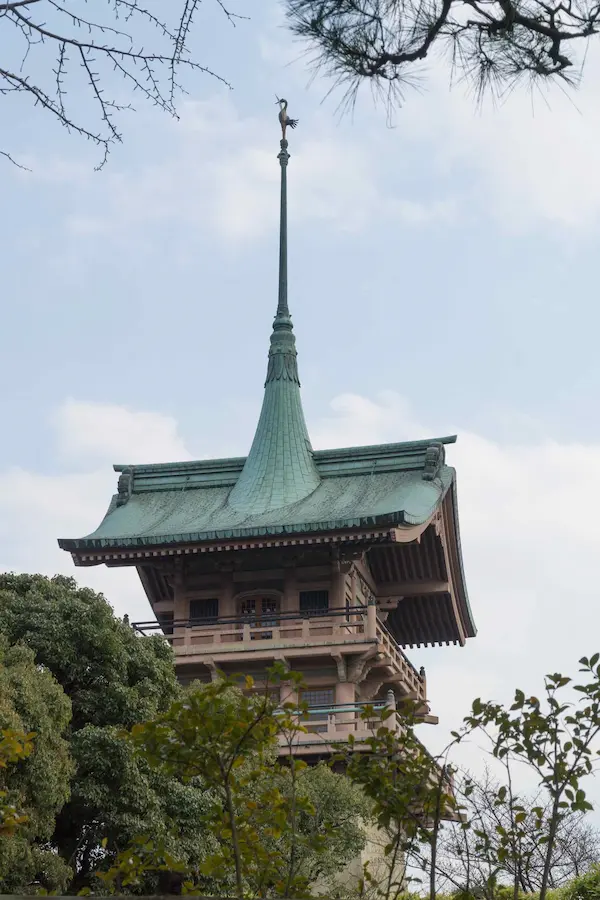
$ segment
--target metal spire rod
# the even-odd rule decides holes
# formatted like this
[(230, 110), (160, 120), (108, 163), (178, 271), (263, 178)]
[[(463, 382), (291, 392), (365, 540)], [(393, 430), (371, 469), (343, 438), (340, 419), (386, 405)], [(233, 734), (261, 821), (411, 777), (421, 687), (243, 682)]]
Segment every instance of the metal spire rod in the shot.
[(289, 318), (287, 288), (287, 168), (289, 157), (287, 140), (283, 137), (280, 142), (281, 149), (278, 158), (280, 162), (281, 172), (280, 207), (280, 229), (279, 252), (279, 279), (278, 302), (276, 318)]
[(281, 170), (280, 210), (280, 235), (279, 258), (279, 289), (276, 319), (290, 317), (288, 305), (287, 290), (287, 167), (290, 156), (287, 149), (288, 145), (286, 134), (287, 126), (293, 129), (298, 125), (298, 120), (290, 118), (287, 112), (288, 100), (277, 98), (276, 102), (280, 109), (278, 116), (282, 131), (282, 138), (280, 142), (280, 153), (278, 154)]

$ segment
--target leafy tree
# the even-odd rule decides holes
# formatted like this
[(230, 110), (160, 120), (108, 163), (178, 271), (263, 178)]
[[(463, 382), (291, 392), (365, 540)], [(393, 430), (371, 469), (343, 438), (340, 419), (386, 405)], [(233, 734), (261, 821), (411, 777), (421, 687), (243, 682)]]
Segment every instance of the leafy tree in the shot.
[[(528, 811), (514, 795), (510, 784), (501, 786), (495, 795), (498, 805), (509, 803), (512, 819), (511, 826), (500, 831), (507, 859), (519, 851), (528, 823), (538, 830), (537, 843), (544, 846), (539, 898), (544, 900), (550, 884), (550, 877), (561, 824), (570, 813), (584, 813), (592, 809), (583, 786), (585, 778), (595, 771), (594, 761), (600, 751), (600, 653), (580, 660), (580, 673), (585, 677), (575, 685), (571, 679), (558, 673), (545, 676), (543, 700), (517, 689), (512, 706), (508, 709), (499, 704), (474, 700), (472, 714), (465, 719), (467, 732), (479, 731), (489, 739), (492, 756), (503, 762), (509, 773), (511, 764), (524, 763), (537, 777), (548, 804), (546, 815), (543, 804)], [(515, 867), (515, 894), (518, 890), (519, 861), (517, 857)], [(565, 688), (571, 693), (569, 698), (565, 698)]]
[[(0, 732), (3, 736), (0, 745), (3, 763), (0, 767), (0, 786), (3, 796), (2, 828), (0, 832), (0, 892), (10, 893), (36, 882), (49, 890), (63, 890), (69, 882), (71, 873), (65, 861), (52, 852), (50, 844), (57, 816), (68, 797), (72, 764), (65, 735), (71, 712), (68, 698), (47, 669), (36, 664), (33, 652), (23, 645), (9, 646), (5, 637), (0, 635)], [(10, 822), (10, 815), (13, 810), (19, 813)], [(30, 743), (35, 733), (35, 744)]]
[(429, 753), (415, 734), (415, 726), (418, 720), (416, 703), (407, 701), (398, 710), (386, 709), (377, 712), (370, 706), (364, 707), (361, 716), (371, 727), (371, 736), (365, 741), (368, 751), (354, 752), (353, 735), (349, 736), (349, 752), (346, 761), (347, 776), (362, 788), (372, 803), (373, 816), (385, 841), (382, 855), (376, 868), (369, 862), (365, 867), (362, 888), (376, 898), (397, 898), (404, 895), (410, 880), (409, 871), (410, 867), (429, 872), (429, 895), (432, 900), (436, 897), (436, 879), (439, 867), (438, 852), (442, 823), (457, 816), (459, 811), (452, 785), (453, 768), (447, 762), (448, 749), (436, 757)]
[(49, 669), (70, 698), (73, 710), (71, 727), (74, 732), (87, 725), (129, 727), (167, 707), (177, 694), (172, 651), (166, 642), (157, 636), (141, 639), (127, 624), (116, 618), (110, 605), (103, 596), (87, 588), (78, 587), (74, 579), (63, 576), (20, 575), (0, 574), (0, 616), (3, 632), (11, 643), (24, 642), (35, 652), (37, 660)]
[(557, 0), (413, 0), (284, 0), (288, 19), (294, 33), (307, 41), (315, 56), (315, 62), (338, 81), (348, 84), (347, 99), (352, 100), (359, 85), (364, 82), (385, 93), (391, 102), (401, 99), (404, 88), (415, 81), (419, 63), (428, 58), (439, 58), (441, 50), (447, 52), (458, 75), (474, 82), (479, 93), (489, 88), (499, 94), (523, 79), (534, 81), (555, 79), (572, 84), (576, 84), (584, 56), (577, 48), (600, 30), (600, 6), (585, 0), (565, 4)]
[[(0, 770), (6, 770), (8, 766), (27, 758), (33, 750), (33, 733), (26, 734), (12, 729), (1, 729), (0, 734)], [(0, 789), (0, 837), (14, 834), (18, 827), (27, 821), (27, 816), (8, 800), (8, 792)], [(2, 782), (6, 781), (6, 772), (2, 772)]]
[[(383, 854), (383, 873), (365, 869), (364, 890), (376, 898), (397, 898), (406, 891), (408, 869), (416, 866), (428, 875), (430, 900), (435, 900), (439, 879), (456, 890), (461, 899), (485, 896), (496, 899), (510, 891), (514, 900), (519, 899), (527, 876), (539, 883), (538, 900), (548, 900), (553, 872), (559, 872), (561, 841), (569, 838), (574, 822), (584, 828), (585, 815), (591, 808), (584, 787), (585, 778), (595, 773), (600, 746), (600, 653), (581, 659), (579, 684), (556, 672), (545, 677), (543, 700), (517, 689), (511, 707), (476, 699), (462, 730), (453, 734), (453, 742), (434, 760), (414, 736), (414, 716), (411, 707), (377, 713), (366, 707), (362, 717), (374, 723), (372, 736), (366, 741), (369, 752), (351, 753), (347, 766), (348, 776), (366, 790), (382, 833), (389, 838)], [(478, 735), (487, 739), (489, 755), (503, 766), (505, 778), (480, 790), (468, 777), (457, 787), (449, 756), (454, 744)], [(514, 766), (523, 766), (538, 778), (541, 800), (533, 805), (515, 791)], [(448, 847), (463, 855), (460, 868), (448, 866)], [(491, 822), (486, 822), (479, 806), (484, 803)]]
[[(103, 596), (85, 588), (78, 588), (74, 580), (60, 576), (50, 579), (37, 575), (0, 575), (0, 618), (9, 641), (26, 643), (35, 654), (36, 661), (53, 674), (71, 701), (73, 713), (69, 737), (76, 769), (71, 781), (71, 797), (57, 817), (50, 844), (74, 873), (71, 890), (91, 886), (95, 870), (142, 832), (164, 836), (171, 816), (180, 823), (185, 851), (197, 855), (203, 839), (196, 820), (203, 800), (190, 788), (184, 798), (182, 787), (154, 773), (118, 736), (119, 731), (167, 709), (180, 690), (176, 682), (171, 648), (160, 637), (142, 638), (117, 618)], [(103, 849), (103, 838), (109, 841)]]
[[(107, 0), (86, 5), (74, 0), (8, 0), (0, 3), (0, 23), (4, 50), (0, 76), (0, 93), (22, 95), (70, 131), (90, 140), (102, 150), (100, 166), (104, 164), (112, 144), (122, 138), (117, 122), (118, 114), (130, 108), (128, 96), (135, 95), (176, 116), (176, 99), (181, 90), (179, 80), (182, 70), (209, 74), (226, 84), (223, 79), (192, 58), (190, 39), (201, 4), (200, 0), (172, 0), (168, 4), (157, 0)], [(120, 77), (123, 90), (107, 96), (104, 86), (106, 78), (114, 73)], [(240, 17), (226, 10), (221, 0), (215, 2), (231, 25)], [(10, 159), (8, 150), (0, 152)]]
[[(120, 855), (104, 877), (105, 883), (119, 887), (138, 886), (147, 872), (180, 871), (186, 890), (234, 893), (236, 897), (269, 896), (299, 897), (310, 895), (310, 882), (342, 868), (365, 844), (359, 818), (369, 812), (364, 798), (344, 778), (320, 766), (311, 772), (298, 758), (278, 759), (278, 736), (284, 734), (293, 745), (293, 737), (305, 728), (299, 724), (296, 706), (288, 703), (279, 708), (270, 697), (269, 682), (262, 692), (256, 692), (251, 678), (246, 679), (247, 694), (237, 689), (238, 680), (224, 678), (207, 685), (195, 684), (165, 713), (132, 729), (130, 740), (141, 755), (158, 771), (188, 784), (202, 783), (211, 799), (202, 822), (213, 841), (213, 849), (195, 870), (163, 846), (143, 835)], [(274, 667), (271, 676), (274, 680), (295, 678), (280, 667)]]
[[(309, 884), (333, 887), (336, 875), (365, 848), (365, 835), (364, 824), (371, 819), (371, 806), (363, 792), (344, 774), (334, 772), (326, 762), (301, 769), (298, 775), (297, 789), (308, 801), (308, 811), (302, 811), (298, 820), (298, 830), (303, 835), (315, 835), (326, 833), (327, 839), (324, 846), (314, 853), (309, 842), (304, 848), (304, 852), (299, 860), (298, 868)], [(288, 766), (278, 766), (274, 773), (271, 769), (263, 778), (271, 780), (275, 775), (280, 792), (289, 797), (291, 790), (291, 772)], [(289, 840), (289, 836), (283, 836), (283, 843)]]

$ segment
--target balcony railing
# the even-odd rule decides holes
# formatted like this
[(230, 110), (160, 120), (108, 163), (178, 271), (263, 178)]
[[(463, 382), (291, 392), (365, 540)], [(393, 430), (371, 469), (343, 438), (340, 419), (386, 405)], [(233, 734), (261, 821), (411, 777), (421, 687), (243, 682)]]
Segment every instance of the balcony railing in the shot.
[[(301, 645), (323, 645), (347, 642), (371, 641), (379, 644), (385, 656), (392, 660), (394, 666), (402, 675), (405, 686), (415, 694), (415, 699), (425, 699), (425, 678), (413, 665), (382, 622), (377, 618), (376, 607), (355, 606), (338, 609), (266, 613), (262, 615), (175, 620), (168, 625), (169, 633), (164, 636), (176, 648), (185, 648), (186, 653), (213, 654), (225, 651), (245, 650), (252, 643), (255, 650), (267, 648), (275, 643), (288, 646)], [(156, 621), (134, 623), (132, 627), (142, 634), (161, 632), (167, 626)]]
[[(378, 713), (387, 708), (395, 710), (394, 701), (379, 701), (330, 704), (326, 706), (314, 706), (301, 713), (300, 720), (306, 731), (288, 737), (284, 734), (280, 738), (280, 745), (283, 752), (291, 747), (294, 753), (300, 752), (313, 753), (321, 751), (329, 752), (330, 748), (347, 743), (351, 734), (356, 747), (365, 742), (383, 722)], [(399, 733), (402, 725), (393, 711), (382, 724), (391, 731)], [(368, 718), (363, 715), (366, 707), (373, 708), (373, 716)]]
[(301, 714), (302, 725), (306, 728), (309, 734), (345, 734), (358, 731), (369, 731), (382, 722), (376, 714), (370, 719), (363, 718), (364, 711), (367, 707), (372, 708), (375, 714), (386, 708), (387, 704), (381, 700), (371, 702), (335, 703), (322, 706), (312, 706)]

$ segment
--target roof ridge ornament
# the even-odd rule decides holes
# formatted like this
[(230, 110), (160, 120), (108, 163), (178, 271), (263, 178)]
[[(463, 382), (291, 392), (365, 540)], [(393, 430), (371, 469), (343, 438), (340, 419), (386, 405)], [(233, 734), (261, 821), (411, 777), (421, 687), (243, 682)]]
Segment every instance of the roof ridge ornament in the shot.
[(240, 475), (229, 496), (229, 504), (234, 508), (252, 513), (281, 508), (299, 502), (314, 491), (320, 482), (306, 425), (300, 395), (296, 345), (288, 301), (287, 241), (287, 168), (290, 157), (286, 135), (288, 127), (294, 130), (299, 120), (288, 117), (288, 100), (278, 98), (279, 112), (278, 117), (282, 133), (278, 158), (281, 170), (278, 302), (271, 335), (264, 398), (259, 420), (250, 452)]
[(429, 444), (426, 450), (422, 479), (426, 481), (433, 481), (438, 474), (441, 467), (445, 461), (445, 450), (444, 445), (440, 442), (436, 441)]
[(116, 501), (116, 506), (119, 507), (123, 506), (127, 503), (131, 496), (133, 489), (134, 472), (132, 467), (128, 466), (123, 469), (119, 477), (118, 482)]

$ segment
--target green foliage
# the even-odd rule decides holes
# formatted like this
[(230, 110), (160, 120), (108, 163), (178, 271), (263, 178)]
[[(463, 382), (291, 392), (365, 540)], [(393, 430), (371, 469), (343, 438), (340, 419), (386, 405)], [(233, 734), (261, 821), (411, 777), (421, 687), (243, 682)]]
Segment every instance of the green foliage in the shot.
[[(36, 653), (36, 661), (52, 673), (72, 702), (73, 714), (70, 733), (71, 753), (75, 764), (70, 799), (55, 818), (49, 840), (61, 860), (75, 872), (69, 887), (72, 891), (93, 886), (95, 871), (141, 832), (161, 837), (171, 830), (170, 816), (186, 836), (183, 842), (185, 854), (203, 854), (202, 833), (191, 811), (203, 806), (197, 791), (189, 790), (180, 814), (173, 807), (173, 797), (182, 795), (180, 787), (164, 777), (159, 778), (118, 736), (118, 730), (144, 720), (167, 708), (180, 691), (175, 679), (172, 650), (160, 637), (142, 638), (116, 616), (103, 596), (85, 588), (78, 588), (74, 580), (60, 576), (50, 579), (37, 575), (0, 575), (0, 619), (10, 642), (23, 641)], [(107, 847), (101, 847), (102, 838), (108, 837)]]
[[(8, 766), (27, 758), (33, 750), (33, 739), (36, 735), (32, 732), (27, 734), (13, 729), (1, 729), (0, 734), (0, 769), (6, 770)], [(27, 821), (27, 816), (8, 800), (8, 792), (0, 789), (0, 837), (14, 834), (18, 827)], [(2, 772), (1, 784), (6, 780), (6, 772)]]
[(71, 715), (70, 702), (49, 671), (35, 664), (33, 651), (22, 645), (9, 646), (4, 636), (0, 636), (0, 731), (3, 735), (1, 743), (3, 764), (0, 768), (0, 784), (5, 808), (3, 820), (6, 824), (6, 809), (17, 811), (16, 818), (0, 837), (0, 892), (11, 893), (37, 882), (49, 890), (63, 890), (68, 883), (71, 873), (64, 861), (51, 852), (48, 843), (52, 836), (56, 817), (68, 798), (72, 764), (65, 734)]
[(76, 731), (87, 725), (112, 725), (129, 727), (167, 707), (177, 694), (172, 651), (165, 641), (157, 636), (141, 640), (130, 627), (117, 618), (105, 598), (91, 589), (78, 587), (74, 579), (61, 576), (49, 578), (39, 575), (22, 575), (2, 574), (0, 578), (0, 619), (3, 631), (10, 643), (23, 642), (35, 652), (37, 660), (49, 669), (68, 695), (72, 704), (72, 729)]
[(239, 897), (274, 895), (300, 897), (309, 895), (311, 882), (339, 870), (365, 844), (359, 818), (369, 812), (365, 797), (344, 778), (321, 766), (310, 771), (300, 759), (278, 760), (277, 736), (285, 734), (289, 740), (303, 728), (297, 721), (296, 708), (288, 704), (279, 710), (270, 698), (269, 687), (281, 679), (294, 680), (293, 674), (275, 666), (263, 693), (256, 693), (252, 679), (246, 679), (247, 694), (237, 688), (238, 681), (224, 678), (207, 685), (195, 684), (165, 713), (132, 729), (130, 740), (144, 760), (165, 777), (177, 777), (183, 785), (201, 782), (210, 801), (201, 822), (213, 841), (213, 848), (195, 870), (162, 842), (147, 839), (145, 835), (121, 854), (104, 876), (105, 884), (112, 888), (138, 886), (146, 872), (181, 871), (187, 890), (225, 894), (232, 892)]
[[(529, 826), (537, 830), (536, 846), (545, 845), (544, 863), (540, 892), (541, 900), (546, 897), (560, 822), (570, 813), (585, 813), (592, 809), (583, 786), (583, 779), (592, 774), (600, 735), (600, 654), (580, 660), (580, 672), (584, 677), (581, 683), (573, 684), (570, 678), (557, 673), (545, 676), (543, 701), (516, 689), (513, 705), (508, 710), (499, 704), (474, 701), (471, 715), (465, 719), (465, 735), (477, 730), (489, 737), (492, 755), (504, 764), (509, 772), (511, 761), (524, 762), (537, 776), (542, 789), (547, 793), (551, 806), (547, 827), (544, 827), (544, 811), (542, 805), (528, 810), (513, 795), (509, 785), (499, 788), (496, 799), (497, 806), (509, 804), (510, 824), (502, 827), (498, 857), (500, 864), (512, 858), (514, 868)], [(577, 700), (565, 699), (565, 688), (574, 694)]]
[(371, 724), (372, 733), (366, 742), (369, 752), (353, 753), (354, 744), (351, 734), (349, 744), (350, 754), (346, 761), (347, 774), (354, 783), (360, 785), (372, 802), (373, 815), (382, 833), (388, 836), (379, 872), (375, 872), (370, 865), (365, 866), (363, 886), (377, 897), (398, 897), (406, 891), (408, 861), (424, 870), (428, 867), (431, 873), (430, 890), (434, 896), (438, 836), (441, 822), (457, 814), (457, 805), (451, 782), (452, 771), (445, 761), (436, 759), (427, 751), (414, 732), (417, 715), (416, 704), (407, 701), (398, 711), (384, 709), (378, 713), (370, 706), (363, 708), (362, 718)]
[[(310, 814), (303, 810), (298, 817), (298, 829), (301, 835), (326, 835), (326, 839), (315, 853), (305, 844), (303, 853), (299, 854), (298, 868), (310, 884), (318, 880), (322, 884), (331, 884), (333, 876), (344, 869), (350, 861), (357, 857), (365, 846), (365, 834), (363, 823), (371, 819), (371, 805), (361, 788), (353, 783), (346, 775), (333, 772), (329, 765), (321, 763), (301, 769), (298, 775), (297, 791), (308, 799)], [(278, 766), (273, 774), (277, 777), (279, 790), (289, 798), (293, 789), (289, 766)], [(282, 849), (282, 856), (289, 856), (289, 850)], [(284, 835), (283, 840), (289, 842), (289, 835)], [(269, 771), (264, 777), (269, 778), (273, 777)]]
[[(331, 880), (365, 847), (365, 826), (375, 822), (387, 840), (380, 866), (365, 867), (362, 898), (407, 898), (406, 866), (418, 866), (427, 874), (430, 900), (436, 900), (437, 878), (456, 888), (453, 899), (519, 900), (523, 886), (540, 885), (532, 900), (586, 900), (599, 891), (600, 870), (595, 869), (560, 892), (553, 892), (557, 854), (573, 853), (577, 873), (594, 857), (594, 839), (577, 846), (572, 825), (590, 810), (584, 779), (592, 773), (600, 739), (600, 656), (581, 659), (581, 684), (556, 673), (547, 677), (542, 700), (518, 690), (511, 708), (477, 700), (454, 742), (482, 734), (507, 777), (480, 790), (466, 778), (457, 792), (447, 750), (434, 759), (415, 736), (415, 705), (377, 712), (369, 706), (361, 714), (372, 730), (365, 746), (355, 747), (349, 734), (349, 752), (338, 756), (343, 776), (323, 764), (310, 769), (292, 752), (307, 709), (273, 701), (271, 688), (289, 682), (295, 694), (301, 678), (276, 665), (259, 692), (252, 680), (224, 679), (182, 690), (175, 681), (172, 651), (162, 638), (141, 638), (115, 616), (104, 598), (69, 579), (0, 575), (0, 619), (8, 637), (0, 642), (0, 891), (28, 892), (35, 883), (49, 890), (80, 892), (100, 889), (136, 893), (167, 892), (169, 880), (178, 879), (184, 891), (245, 897), (308, 897), (318, 885), (341, 897)], [(517, 761), (536, 773), (544, 800), (531, 801), (514, 793), (511, 766)], [(464, 868), (445, 866), (448, 846)], [(487, 803), (488, 820), (476, 809), (475, 798)]]
[(594, 865), (586, 874), (574, 879), (561, 891), (560, 900), (599, 900), (600, 896), (600, 865)]

